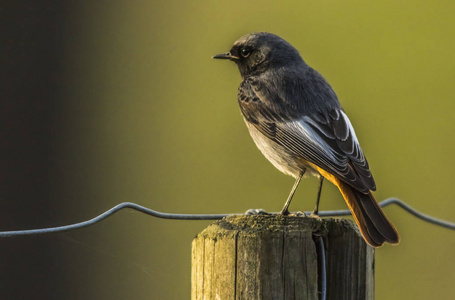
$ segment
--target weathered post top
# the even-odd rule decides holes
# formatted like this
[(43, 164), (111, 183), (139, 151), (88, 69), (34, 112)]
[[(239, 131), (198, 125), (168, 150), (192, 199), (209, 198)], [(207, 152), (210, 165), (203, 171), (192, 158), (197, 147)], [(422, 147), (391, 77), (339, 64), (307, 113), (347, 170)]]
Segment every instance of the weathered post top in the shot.
[(321, 236), (325, 239), (325, 252), (327, 280), (327, 299), (374, 299), (374, 250), (364, 242), (352, 221), (341, 219), (320, 219), (298, 216), (262, 215), (229, 216), (210, 225), (194, 238), (192, 248), (192, 299), (274, 299), (319, 299), (320, 285), (318, 279), (321, 271), (318, 262), (321, 258), (314, 238)]

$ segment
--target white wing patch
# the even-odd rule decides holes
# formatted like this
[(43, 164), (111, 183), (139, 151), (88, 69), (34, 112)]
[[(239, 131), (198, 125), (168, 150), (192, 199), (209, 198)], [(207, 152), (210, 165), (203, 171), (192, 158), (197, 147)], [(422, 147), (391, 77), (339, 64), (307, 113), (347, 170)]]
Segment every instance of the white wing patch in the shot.
[(334, 174), (359, 190), (366, 192), (371, 189), (374, 190), (375, 186), (368, 164), (360, 147), (356, 134), (350, 121), (346, 114), (342, 110), (331, 113), (333, 114), (324, 118), (317, 118), (313, 116), (306, 116), (298, 120), (279, 123), (276, 123), (276, 133), (275, 138), (277, 142), (296, 155), (306, 159), (312, 163)]

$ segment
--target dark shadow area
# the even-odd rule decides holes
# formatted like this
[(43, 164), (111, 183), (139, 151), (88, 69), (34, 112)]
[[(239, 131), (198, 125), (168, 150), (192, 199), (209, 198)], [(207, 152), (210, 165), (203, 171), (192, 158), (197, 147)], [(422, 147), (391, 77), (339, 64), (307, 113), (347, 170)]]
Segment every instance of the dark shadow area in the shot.
[[(23, 228), (29, 228), (53, 225), (48, 220), (48, 216), (55, 215), (55, 206), (59, 200), (52, 198), (53, 170), (58, 167), (55, 159), (60, 153), (63, 130), (60, 123), (64, 103), (61, 98), (63, 82), (63, 38), (65, 34), (65, 3), (58, 1), (46, 5), (40, 1), (12, 1), (1, 5), (0, 14), (0, 224), (1, 230), (16, 229), (19, 224)], [(56, 299), (64, 295), (66, 280), (64, 267), (58, 264), (58, 239), (38, 237), (34, 238), (27, 237), (0, 240), (0, 299)]]

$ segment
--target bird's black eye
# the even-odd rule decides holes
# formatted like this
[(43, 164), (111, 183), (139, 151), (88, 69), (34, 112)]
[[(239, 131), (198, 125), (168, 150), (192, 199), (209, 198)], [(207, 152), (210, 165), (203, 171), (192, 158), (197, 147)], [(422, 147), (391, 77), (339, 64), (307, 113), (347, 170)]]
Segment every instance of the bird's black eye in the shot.
[(252, 52), (254, 50), (250, 47), (245, 47), (243, 48), (242, 48), (240, 52), (241, 56), (245, 58), (249, 56)]

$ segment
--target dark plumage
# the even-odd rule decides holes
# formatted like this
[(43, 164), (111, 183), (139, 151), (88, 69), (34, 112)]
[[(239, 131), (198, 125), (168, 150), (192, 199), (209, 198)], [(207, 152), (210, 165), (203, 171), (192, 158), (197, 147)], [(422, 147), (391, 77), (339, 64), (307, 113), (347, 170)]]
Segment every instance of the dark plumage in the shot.
[(281, 171), (296, 178), (296, 183), (281, 213), (287, 214), (290, 201), (299, 182), (304, 174), (311, 174), (327, 179), (339, 188), (352, 212), (366, 241), (372, 246), (379, 246), (386, 242), (394, 244), (399, 243), (399, 236), (392, 224), (386, 218), (371, 193), (376, 187), (366, 159), (361, 149), (351, 123), (342, 108), (335, 93), (327, 82), (320, 74), (305, 63), (296, 49), (280, 37), (269, 33), (262, 32), (245, 35), (235, 42), (230, 52), (214, 56), (214, 58), (233, 60), (237, 65), (243, 80), (239, 88), (238, 101), (247, 126), (256, 145), (271, 163)]

